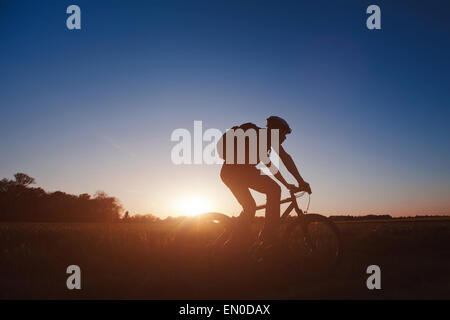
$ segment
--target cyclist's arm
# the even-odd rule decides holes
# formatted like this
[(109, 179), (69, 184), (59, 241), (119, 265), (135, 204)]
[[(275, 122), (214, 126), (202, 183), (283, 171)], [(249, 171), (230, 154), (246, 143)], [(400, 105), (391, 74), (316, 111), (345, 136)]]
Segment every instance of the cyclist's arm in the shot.
[(265, 165), (275, 178), (281, 182), (284, 186), (290, 190), (293, 188), (295, 188), (295, 186), (287, 182), (283, 176), (282, 175), (278, 167), (276, 167), (271, 161), (267, 164), (265, 164)]
[(302, 177), (301, 176), (292, 158), (284, 149), (280, 144), (279, 149), (279, 156), (286, 168), (293, 176), (297, 181), (299, 185), (299, 187), (305, 185), (306, 183)]
[(290, 189), (290, 185), (284, 178), (281, 174), (279, 169), (278, 168), (274, 168), (274, 166), (271, 162), (268, 167), (269, 169), (277, 180), (279, 180), (286, 188)]

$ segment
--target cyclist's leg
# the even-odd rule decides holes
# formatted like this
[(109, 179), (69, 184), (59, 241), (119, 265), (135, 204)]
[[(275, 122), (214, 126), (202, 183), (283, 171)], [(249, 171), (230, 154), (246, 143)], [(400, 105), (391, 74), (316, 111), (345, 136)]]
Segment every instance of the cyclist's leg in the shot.
[(249, 178), (249, 174), (248, 170), (238, 169), (231, 167), (223, 166), (221, 172), (221, 179), (227, 186), (241, 205), (243, 209), (239, 217), (240, 222), (237, 226), (240, 230), (236, 230), (239, 234), (238, 236), (243, 238), (245, 237), (249, 238), (250, 236), (249, 229), (256, 212), (256, 204), (254, 199), (252, 196), (248, 187)]
[(248, 184), (250, 188), (262, 193), (266, 194), (266, 205), (265, 222), (263, 231), (262, 236), (263, 240), (270, 242), (275, 238), (280, 222), (280, 211), (281, 189), (279, 185), (272, 179), (269, 176), (261, 174), (259, 171), (249, 180)]

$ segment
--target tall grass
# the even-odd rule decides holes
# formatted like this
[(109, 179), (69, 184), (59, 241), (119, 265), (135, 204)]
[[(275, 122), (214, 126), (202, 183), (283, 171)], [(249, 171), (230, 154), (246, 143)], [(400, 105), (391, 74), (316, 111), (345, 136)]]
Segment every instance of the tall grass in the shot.
[[(232, 255), (225, 257), (223, 267), (211, 270), (208, 260), (208, 242), (220, 232), (219, 228), (203, 226), (191, 221), (180, 224), (176, 222), (138, 223), (72, 223), (0, 223), (0, 297), (4, 299), (24, 298), (65, 299), (77, 298), (100, 299), (114, 298), (119, 299), (215, 299), (264, 298), (277, 299), (413, 298), (450, 298), (450, 221), (419, 221), (410, 220), (401, 222), (365, 222), (339, 223), (344, 243), (344, 260), (334, 276), (326, 278), (317, 277), (312, 270), (286, 269), (281, 260), (268, 266), (257, 265), (244, 255)], [(382, 273), (382, 290), (372, 292), (366, 288), (366, 267), (372, 264), (380, 265)], [(82, 290), (67, 290), (66, 285), (66, 267), (73, 264), (79, 265), (82, 273)]]

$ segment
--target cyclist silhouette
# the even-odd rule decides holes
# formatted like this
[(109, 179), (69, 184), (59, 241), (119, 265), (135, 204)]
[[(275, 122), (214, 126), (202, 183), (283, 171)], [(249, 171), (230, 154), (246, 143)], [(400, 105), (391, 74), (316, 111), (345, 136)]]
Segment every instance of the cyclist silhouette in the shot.
[[(267, 203), (264, 227), (261, 236), (263, 243), (273, 243), (276, 238), (276, 234), (280, 221), (280, 211), (281, 189), (278, 183), (267, 175), (261, 173), (256, 166), (261, 162), (259, 155), (260, 139), (265, 138), (267, 142), (264, 146), (267, 146), (267, 156), (269, 156), (274, 145), (271, 141), (271, 129), (278, 129), (278, 155), (288, 171), (296, 179), (298, 186), (291, 184), (287, 182), (273, 163), (265, 163), (275, 178), (281, 182), (286, 188), (292, 191), (304, 191), (311, 193), (310, 185), (301, 176), (292, 158), (284, 149), (281, 145), (286, 138), (286, 135), (291, 133), (291, 129), (285, 120), (276, 116), (272, 116), (267, 119), (266, 131), (252, 123), (247, 123), (231, 128), (234, 130), (241, 129), (245, 134), (249, 130), (256, 130), (258, 142), (256, 149), (257, 154), (256, 161), (250, 162), (251, 157), (249, 143), (251, 135), (244, 135), (245, 143), (245, 160), (240, 162), (236, 161), (237, 149), (234, 143), (234, 158), (229, 160), (226, 156), (226, 136), (226, 132), (218, 142), (218, 152), (225, 161), (221, 169), (220, 175), (222, 180), (231, 191), (242, 207), (243, 209), (239, 217), (241, 229), (237, 236), (241, 240), (249, 239), (249, 230), (250, 224), (256, 213), (256, 203), (251, 194), (249, 189), (265, 194)], [(261, 136), (267, 134), (267, 136)]]

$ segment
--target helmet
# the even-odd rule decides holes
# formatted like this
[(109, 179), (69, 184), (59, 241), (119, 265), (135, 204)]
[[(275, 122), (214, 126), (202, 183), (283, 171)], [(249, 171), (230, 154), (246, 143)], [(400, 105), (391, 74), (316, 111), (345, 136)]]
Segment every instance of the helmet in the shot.
[(271, 116), (266, 120), (267, 124), (266, 127), (270, 129), (278, 129), (282, 132), (286, 134), (290, 134), (291, 133), (291, 129), (286, 121), (280, 117), (276, 116)]

